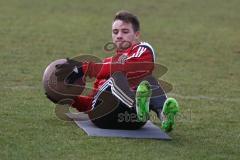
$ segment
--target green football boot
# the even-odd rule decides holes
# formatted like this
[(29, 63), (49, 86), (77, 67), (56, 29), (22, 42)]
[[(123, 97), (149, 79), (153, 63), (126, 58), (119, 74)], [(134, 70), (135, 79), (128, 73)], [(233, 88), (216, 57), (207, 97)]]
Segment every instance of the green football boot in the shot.
[(142, 81), (139, 85), (136, 92), (136, 109), (138, 121), (144, 122), (148, 120), (149, 118), (149, 106), (151, 94), (152, 94), (151, 87), (148, 81)]
[(166, 132), (170, 132), (173, 128), (173, 127), (175, 124), (175, 116), (179, 111), (179, 106), (177, 101), (175, 100), (177, 99), (171, 98), (167, 98), (167, 99), (164, 104), (163, 107), (161, 115), (162, 123), (162, 129)]

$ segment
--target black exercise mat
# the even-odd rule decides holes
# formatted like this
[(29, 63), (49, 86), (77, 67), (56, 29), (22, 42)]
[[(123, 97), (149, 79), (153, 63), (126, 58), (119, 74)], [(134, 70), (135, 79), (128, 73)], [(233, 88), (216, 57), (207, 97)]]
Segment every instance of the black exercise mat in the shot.
[(92, 123), (88, 118), (87, 115), (81, 114), (76, 114), (68, 113), (67, 116), (72, 119), (73, 119), (76, 124), (87, 133), (88, 136), (110, 137), (114, 137), (133, 138), (154, 139), (169, 140), (171, 140), (171, 137), (160, 129), (159, 127), (155, 125), (150, 121), (147, 122), (141, 129), (135, 130), (127, 130), (107, 129), (103, 129), (99, 128)]

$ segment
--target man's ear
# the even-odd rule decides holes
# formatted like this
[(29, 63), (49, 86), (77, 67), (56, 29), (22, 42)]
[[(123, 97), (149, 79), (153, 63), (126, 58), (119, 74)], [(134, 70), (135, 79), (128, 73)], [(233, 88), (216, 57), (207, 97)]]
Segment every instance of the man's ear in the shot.
[(135, 34), (136, 39), (139, 39), (140, 37), (140, 31), (136, 31)]

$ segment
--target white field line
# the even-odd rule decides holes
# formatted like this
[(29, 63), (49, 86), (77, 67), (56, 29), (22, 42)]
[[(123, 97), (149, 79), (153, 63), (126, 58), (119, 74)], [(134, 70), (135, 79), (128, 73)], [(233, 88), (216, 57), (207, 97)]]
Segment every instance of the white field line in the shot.
[[(240, 98), (235, 98), (219, 97), (213, 97), (202, 95), (189, 96), (187, 95), (182, 95), (174, 93), (169, 93), (168, 96), (177, 98), (181, 99), (190, 100), (199, 100), (216, 101), (221, 101), (236, 102), (240, 102)], [(5, 86), (1, 87), (4, 89), (17, 90), (33, 90), (38, 89), (40, 88), (33, 86), (21, 85), (19, 86)]]
[(5, 89), (16, 90), (31, 90), (38, 89), (40, 88), (33, 86), (21, 85), (19, 86), (4, 86), (1, 88)]
[(240, 102), (240, 98), (235, 98), (219, 97), (213, 97), (202, 95), (189, 96), (181, 95), (173, 93), (169, 93), (168, 95), (172, 97), (175, 97), (180, 99), (193, 100), (200, 100), (215, 101), (221, 101), (236, 102)]

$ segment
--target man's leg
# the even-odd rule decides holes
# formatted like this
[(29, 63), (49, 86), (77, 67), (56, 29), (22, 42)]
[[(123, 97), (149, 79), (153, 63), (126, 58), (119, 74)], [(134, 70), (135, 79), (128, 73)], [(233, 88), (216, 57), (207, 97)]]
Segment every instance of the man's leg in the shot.
[(93, 106), (94, 108), (89, 114), (90, 119), (92, 120), (94, 124), (101, 128), (122, 129), (137, 129), (142, 127), (146, 122), (139, 121), (137, 118), (135, 106), (135, 94), (130, 89), (127, 79), (121, 72), (113, 74), (113, 76), (107, 81), (106, 81), (95, 96), (93, 102)]
[[(113, 123), (112, 127), (119, 126), (117, 127), (124, 126), (132, 126), (128, 124), (138, 124), (133, 121), (129, 122), (129, 117), (136, 117), (136, 110), (139, 115), (137, 115), (138, 122), (143, 120), (143, 116), (147, 121), (146, 116), (148, 113), (148, 108), (149, 100), (148, 102), (149, 97), (142, 96), (144, 92), (149, 94), (149, 91), (153, 92), (152, 93), (150, 104), (152, 110), (156, 111), (159, 117), (162, 122), (162, 126), (165, 131), (170, 131), (174, 124), (174, 117), (179, 109), (178, 105), (176, 101), (172, 101), (170, 97), (168, 99), (164, 91), (158, 83), (158, 82), (155, 78), (151, 76), (145, 77), (143, 83), (140, 83), (136, 92), (136, 100), (135, 98), (135, 94), (131, 91), (126, 77), (122, 73), (118, 72), (118, 73), (113, 74), (113, 76), (105, 83), (97, 94), (94, 98), (93, 105), (99, 106), (96, 103), (98, 99), (102, 99), (102, 101), (107, 102), (110, 100), (116, 100), (105, 104), (110, 104), (101, 106), (105, 108), (111, 108), (113, 112), (109, 112), (109, 109), (107, 110), (109, 114), (105, 117), (106, 123)], [(116, 122), (116, 118), (118, 121), (119, 115), (123, 115), (123, 112), (128, 122), (126, 123), (120, 123)], [(151, 90), (146, 86), (150, 85), (152, 89)], [(109, 92), (104, 92), (107, 87)], [(131, 121), (134, 118), (130, 118)], [(104, 110), (98, 108), (102, 111)]]
[[(150, 85), (148, 81), (141, 81), (137, 88), (136, 93), (133, 92), (130, 88), (127, 77), (122, 74), (121, 72), (117, 72), (112, 75), (112, 90), (115, 91), (115, 90), (120, 91), (117, 93), (113, 92), (113, 94), (121, 100), (121, 102), (125, 103), (129, 108), (135, 108), (137, 115), (138, 122), (139, 121), (146, 122), (149, 118), (149, 106), (150, 98), (152, 93)], [(130, 103), (126, 103), (126, 101), (132, 102)]]

